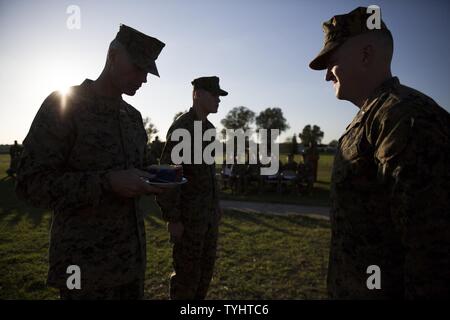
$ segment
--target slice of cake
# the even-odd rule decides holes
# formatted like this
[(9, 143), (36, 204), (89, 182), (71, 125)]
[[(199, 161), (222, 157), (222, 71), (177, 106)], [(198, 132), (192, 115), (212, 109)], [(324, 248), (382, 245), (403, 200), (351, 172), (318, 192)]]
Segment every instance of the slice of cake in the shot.
[(152, 165), (146, 170), (155, 177), (149, 180), (154, 182), (169, 183), (174, 183), (181, 182), (183, 177), (183, 169), (181, 165)]

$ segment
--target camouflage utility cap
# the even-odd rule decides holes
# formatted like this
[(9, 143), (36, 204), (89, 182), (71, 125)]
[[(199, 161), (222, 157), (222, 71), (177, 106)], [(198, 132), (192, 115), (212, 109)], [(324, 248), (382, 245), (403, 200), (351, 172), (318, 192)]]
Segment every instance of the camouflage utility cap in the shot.
[(368, 32), (387, 32), (390, 36), (390, 32), (384, 22), (381, 20), (380, 29), (369, 29), (367, 26), (367, 22), (373, 13), (367, 13), (367, 7), (359, 7), (346, 14), (333, 16), (330, 20), (323, 23), (324, 41), (324, 46), (315, 59), (310, 62), (309, 67), (315, 70), (322, 70), (327, 68), (327, 60), (331, 52), (332, 52), (345, 42), (349, 38)]
[(209, 77), (204, 77), (198, 78), (192, 81), (191, 83), (194, 87), (194, 89), (202, 89), (207, 91), (215, 95), (222, 96), (227, 96), (228, 92), (225, 91), (220, 88), (219, 83), (219, 78), (216, 76), (213, 76)]
[(159, 40), (134, 29), (123, 24), (121, 24), (120, 29), (115, 38), (123, 45), (124, 45), (133, 62), (140, 68), (145, 70), (150, 73), (159, 77), (159, 73), (156, 66), (155, 60), (157, 59), (165, 44)]

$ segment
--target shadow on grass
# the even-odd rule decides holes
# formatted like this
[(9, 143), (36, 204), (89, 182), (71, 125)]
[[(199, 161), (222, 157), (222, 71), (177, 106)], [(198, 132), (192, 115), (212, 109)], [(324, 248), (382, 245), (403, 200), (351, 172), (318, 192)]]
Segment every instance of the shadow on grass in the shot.
[[(233, 230), (231, 231), (240, 232), (241, 230), (241, 229), (237, 227), (233, 224), (227, 222), (222, 219), (222, 221), (220, 223), (220, 227), (223, 228), (227, 228)], [(228, 215), (229, 211), (224, 211), (224, 215)]]
[(302, 217), (290, 215), (286, 216), (279, 215), (278, 214), (277, 219), (286, 221), (286, 222), (297, 225), (302, 227), (314, 229), (315, 228), (328, 228), (330, 227), (330, 223), (328, 220), (316, 218), (312, 218), (307, 216), (302, 216)]
[[(236, 210), (224, 210), (224, 216), (220, 223), (221, 227), (227, 228), (233, 231), (243, 232), (241, 228), (236, 226), (240, 224), (225, 218), (229, 218), (238, 222), (247, 222), (259, 225), (276, 231), (285, 234), (296, 236), (298, 235), (286, 229), (284, 229), (276, 225), (269, 223), (274, 217), (267, 215), (256, 213), (247, 213)], [(167, 224), (162, 219), (160, 209), (153, 198), (145, 197), (141, 201), (141, 205), (143, 209), (145, 220), (151, 227), (165, 229)], [(276, 216), (277, 221), (283, 220), (288, 223), (307, 228), (329, 228), (329, 221), (307, 217), (293, 216), (282, 216), (278, 215)]]
[[(270, 229), (281, 233), (293, 236), (299, 236), (299, 234), (291, 232), (291, 231), (269, 223), (266, 221), (274, 219), (280, 220), (285, 220), (290, 223), (293, 223), (301, 227), (310, 228), (327, 227), (327, 223), (321, 220), (307, 217), (301, 217), (297, 216), (293, 217), (288, 216), (286, 217), (282, 216), (278, 216), (274, 217), (266, 215), (254, 213), (247, 213), (235, 210), (227, 210), (226, 215), (234, 220), (241, 222), (247, 222), (256, 224)], [(234, 230), (242, 232), (238, 227), (233, 226), (229, 223), (222, 221), (221, 224), (226, 227), (230, 228)]]
[[(50, 211), (48, 209), (36, 208), (26, 204), (23, 200), (19, 199), (15, 193), (15, 179), (7, 176), (0, 179), (0, 199), (2, 204), (1, 207), (0, 220), (8, 219), (8, 225), (11, 226), (15, 225), (20, 222), (24, 218), (29, 218), (34, 228), (35, 227), (41, 224), (44, 215)], [(8, 217), (14, 216), (11, 218)]]

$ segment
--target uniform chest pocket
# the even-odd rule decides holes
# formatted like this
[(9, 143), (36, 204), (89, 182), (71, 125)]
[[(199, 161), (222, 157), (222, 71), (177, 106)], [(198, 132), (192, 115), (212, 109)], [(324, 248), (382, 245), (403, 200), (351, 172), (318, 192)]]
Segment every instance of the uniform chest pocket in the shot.
[(335, 157), (333, 168), (333, 182), (338, 183), (342, 182), (361, 171), (357, 168), (361, 165), (361, 152), (360, 148), (361, 138), (361, 133), (356, 129), (358, 128), (354, 128), (347, 132), (341, 137), (338, 151)]
[(345, 147), (341, 149), (342, 157), (345, 160), (351, 160), (357, 158), (359, 154), (359, 149), (357, 144), (355, 141), (355, 143)]
[(80, 142), (84, 144), (91, 150), (94, 152), (104, 153), (111, 154), (117, 154), (118, 150), (120, 150), (120, 138), (119, 134), (108, 128), (98, 128), (93, 127), (85, 131), (80, 138)]
[(350, 160), (358, 157), (360, 153), (360, 146), (362, 139), (363, 133), (360, 127), (354, 127), (343, 135), (340, 140), (339, 149), (341, 155), (344, 160)]
[(76, 142), (71, 155), (71, 162), (73, 166), (79, 169), (99, 170), (112, 167), (122, 160), (121, 154), (120, 135), (114, 131), (111, 127), (100, 123), (94, 123), (94, 124), (80, 128)]

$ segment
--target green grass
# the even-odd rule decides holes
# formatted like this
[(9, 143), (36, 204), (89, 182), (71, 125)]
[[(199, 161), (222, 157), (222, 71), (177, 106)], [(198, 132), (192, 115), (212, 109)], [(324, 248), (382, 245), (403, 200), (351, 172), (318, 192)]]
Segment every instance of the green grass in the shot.
[[(261, 202), (284, 203), (317, 206), (330, 206), (329, 198), (331, 175), (332, 167), (334, 156), (329, 154), (321, 154), (320, 156), (318, 169), (317, 180), (314, 184), (312, 193), (308, 195), (301, 195), (292, 188), (287, 191), (280, 194), (276, 192), (275, 187), (271, 186), (273, 188), (266, 188), (263, 192), (259, 193), (255, 190), (250, 190), (250, 192), (246, 194), (232, 194), (229, 188), (221, 191), (221, 198), (228, 200), (250, 201)], [(281, 154), (280, 157), (283, 163), (287, 162), (287, 154)], [(302, 157), (299, 155), (295, 155), (294, 159), (297, 163), (302, 162)]]
[[(318, 299), (325, 298), (325, 284), (330, 232), (328, 221), (296, 216), (270, 216), (258, 214), (246, 214), (235, 211), (226, 211), (221, 224), (217, 264), (208, 295), (208, 299)], [(55, 289), (47, 288), (45, 284), (47, 270), (48, 232), (52, 216), (49, 211), (31, 208), (17, 199), (13, 191), (14, 181), (5, 177), (5, 171), (9, 164), (9, 156), (0, 155), (0, 299), (58, 299), (58, 293)], [(148, 248), (148, 263), (145, 287), (145, 299), (168, 299), (168, 281), (171, 271), (171, 246), (168, 241), (165, 223), (161, 220), (159, 211), (152, 199), (146, 197), (142, 204), (147, 210), (146, 225)]]

